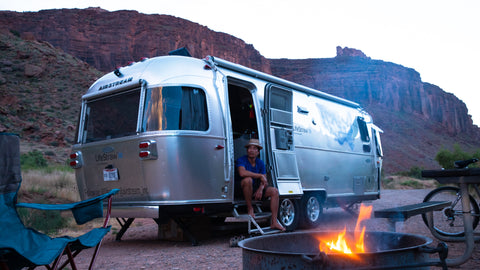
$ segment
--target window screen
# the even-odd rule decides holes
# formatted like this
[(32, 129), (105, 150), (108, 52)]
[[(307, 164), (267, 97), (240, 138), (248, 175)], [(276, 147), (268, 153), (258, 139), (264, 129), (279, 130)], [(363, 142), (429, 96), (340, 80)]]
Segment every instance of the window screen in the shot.
[(272, 87), (272, 91), (270, 99), (270, 104), (271, 108), (290, 112), (292, 111), (292, 96), (291, 92), (285, 91), (275, 87)]
[(84, 129), (83, 142), (85, 143), (132, 135), (136, 134), (137, 123), (140, 94), (140, 89), (136, 89), (131, 91), (121, 93), (110, 96), (92, 100), (86, 102), (86, 115)]

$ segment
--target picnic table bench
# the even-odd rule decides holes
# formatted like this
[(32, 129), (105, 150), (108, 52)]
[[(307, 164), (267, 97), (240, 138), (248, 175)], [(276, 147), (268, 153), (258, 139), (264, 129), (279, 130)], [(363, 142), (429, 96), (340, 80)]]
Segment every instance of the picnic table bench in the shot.
[(430, 212), (437, 211), (449, 206), (452, 202), (444, 201), (429, 201), (415, 204), (407, 205), (385, 209), (379, 210), (374, 211), (374, 218), (387, 218), (389, 225), (389, 230), (395, 232), (396, 230), (396, 223), (405, 221), (409, 218), (416, 215), (423, 214)]

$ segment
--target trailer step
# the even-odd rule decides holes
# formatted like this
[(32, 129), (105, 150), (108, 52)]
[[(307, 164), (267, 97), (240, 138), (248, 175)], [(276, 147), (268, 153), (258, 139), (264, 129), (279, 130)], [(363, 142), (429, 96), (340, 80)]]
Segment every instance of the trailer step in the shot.
[[(271, 217), (271, 213), (267, 212), (263, 212), (259, 213), (255, 213), (255, 217), (254, 220), (261, 222), (266, 220), (270, 218)], [(232, 219), (236, 221), (242, 221), (246, 222), (250, 220), (252, 218), (250, 215), (246, 214), (236, 214), (238, 215), (234, 215), (234, 216)]]
[(247, 214), (239, 214), (237, 210), (238, 205), (234, 207), (233, 216), (234, 220), (241, 222), (248, 222), (248, 232), (250, 235), (255, 234), (260, 234), (262, 235), (267, 234), (271, 234), (281, 232), (281, 231), (277, 229), (273, 229), (269, 227), (261, 227), (258, 222), (263, 222), (268, 221), (271, 217), (271, 212), (263, 212), (258, 204), (254, 205), (255, 214), (255, 218)]
[(256, 229), (252, 229), (250, 230), (250, 234), (261, 234), (263, 235), (268, 234), (272, 234), (281, 232), (281, 230), (275, 229), (273, 229), (269, 227), (262, 227), (264, 228)]

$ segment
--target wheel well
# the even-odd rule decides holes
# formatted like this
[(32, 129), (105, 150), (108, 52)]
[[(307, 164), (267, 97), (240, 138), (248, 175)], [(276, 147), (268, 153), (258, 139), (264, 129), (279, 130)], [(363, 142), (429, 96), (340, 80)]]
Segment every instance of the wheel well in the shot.
[(324, 190), (320, 190), (316, 191), (304, 191), (304, 193), (303, 197), (305, 198), (307, 196), (316, 196), (321, 204), (324, 205), (326, 200), (326, 191)]

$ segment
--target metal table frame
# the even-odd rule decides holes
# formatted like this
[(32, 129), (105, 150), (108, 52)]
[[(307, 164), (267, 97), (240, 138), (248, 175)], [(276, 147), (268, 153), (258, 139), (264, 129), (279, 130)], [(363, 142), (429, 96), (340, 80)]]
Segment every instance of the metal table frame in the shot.
[(442, 184), (458, 184), (462, 195), (462, 204), (464, 227), (464, 236), (459, 237), (445, 236), (438, 233), (433, 227), (433, 213), (431, 212), (426, 214), (429, 229), (434, 237), (442, 241), (455, 242), (464, 241), (466, 245), (465, 253), (460, 257), (446, 260), (448, 266), (457, 266), (466, 262), (471, 256), (475, 247), (475, 241), (480, 241), (480, 236), (473, 231), (473, 218), (471, 214), (470, 199), (468, 189), (470, 185), (480, 185), (480, 168), (465, 168), (463, 169), (439, 170), (427, 170), (422, 172), (423, 177), (433, 178)]

